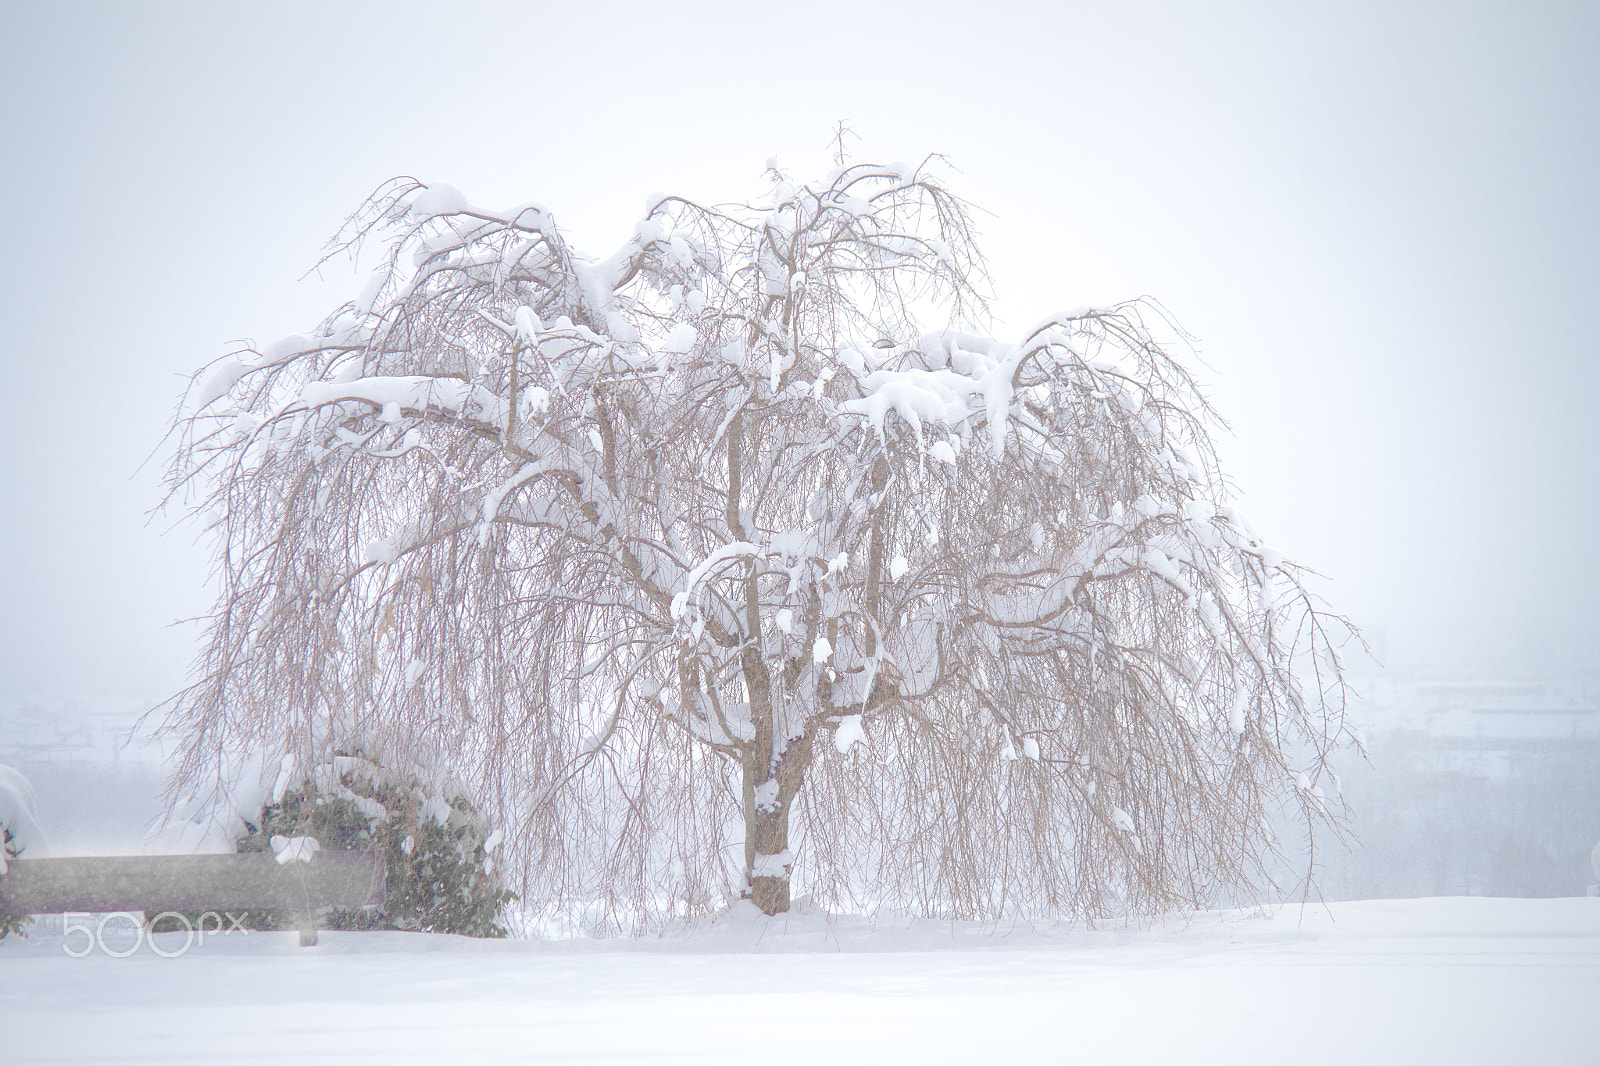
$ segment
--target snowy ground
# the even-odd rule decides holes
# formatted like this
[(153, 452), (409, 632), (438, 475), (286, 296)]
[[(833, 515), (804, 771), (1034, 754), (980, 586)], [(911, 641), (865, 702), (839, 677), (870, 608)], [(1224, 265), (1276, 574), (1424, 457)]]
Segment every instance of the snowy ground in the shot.
[[(96, 947), (80, 959), (86, 935), (62, 936), (59, 918), (40, 920), (29, 939), (0, 941), (0, 1063), (241, 1061), (453, 1063), (544, 1062), (1081, 1063), (1530, 1063), (1600, 1063), (1600, 899), (1431, 899), (1351, 903), (1261, 915), (1209, 916), (1146, 931), (1027, 930), (795, 917), (770, 923), (737, 914), (691, 936), (645, 941), (490, 942), (396, 933), (323, 933), (319, 947), (300, 950), (293, 934), (233, 934), (186, 947), (181, 934), (139, 946), (121, 920), (108, 923), (104, 941), (119, 959)], [(26, 769), (38, 791), (41, 818), (58, 855), (183, 850), (169, 834), (145, 835), (160, 809), (160, 747), (118, 739), (148, 702), (129, 694), (59, 705), (0, 692), (0, 760)], [(1574, 855), (1573, 886), (1587, 873), (1587, 853)]]
[[(645, 941), (490, 942), (402, 933), (324, 933), (319, 947), (300, 949), (291, 934), (232, 934), (183, 951), (183, 934), (163, 935), (160, 957), (147, 942), (125, 958), (65, 955), (88, 941), (45, 933), (0, 945), (0, 1060), (11, 1063), (228, 1061), (450, 1063), (460, 1062), (1129, 1063), (1592, 1063), (1600, 1059), (1600, 899), (1433, 899), (1353, 903), (1271, 916), (1215, 916), (1147, 931), (1020, 930), (797, 917), (769, 922), (738, 912), (691, 936)], [(135, 942), (107, 927), (107, 947), (122, 952)]]

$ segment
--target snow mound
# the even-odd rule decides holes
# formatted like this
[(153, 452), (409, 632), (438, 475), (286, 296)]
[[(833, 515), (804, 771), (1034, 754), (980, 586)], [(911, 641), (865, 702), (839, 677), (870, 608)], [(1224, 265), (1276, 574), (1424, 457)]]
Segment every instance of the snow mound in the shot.
[(314, 853), (321, 849), (318, 841), (311, 837), (296, 837), (290, 838), (279, 835), (275, 835), (269, 840), (278, 864), (286, 864), (292, 862), (310, 862)]

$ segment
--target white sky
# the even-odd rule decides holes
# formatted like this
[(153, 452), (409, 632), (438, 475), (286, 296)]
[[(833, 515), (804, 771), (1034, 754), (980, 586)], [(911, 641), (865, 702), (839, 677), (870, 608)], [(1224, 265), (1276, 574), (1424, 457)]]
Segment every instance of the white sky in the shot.
[(1386, 644), (1390, 662), (1494, 667), (1600, 665), (1600, 519), (1595, 295), (1600, 289), (1600, 5), (1551, 3), (809, 4), (765, 12), (750, 4), (0, 3), (0, 186), (9, 252), (0, 263), (0, 359), (7, 401), (0, 427), (0, 685), (15, 693), (89, 691), (110, 679), (157, 692), (180, 682), (194, 634), (166, 623), (207, 607), (205, 554), (187, 530), (163, 537), (143, 523), (159, 487), (141, 461), (157, 447), (185, 375), (245, 336), (264, 342), (308, 328), (361, 285), (347, 272), (297, 282), (343, 217), (381, 180), (401, 172), (457, 185), (478, 203), (544, 202), (593, 253), (607, 254), (658, 189), (708, 200), (757, 196), (770, 154), (802, 178), (826, 170), (832, 125), (849, 120), (857, 158), (887, 161), (943, 152), (959, 170), (952, 186), (980, 206), (1005, 323), (1018, 328), (1052, 310), (1150, 293), (1202, 339), (1212, 398), (1236, 432), (1223, 446), (1248, 513), (1269, 541), (1328, 576), (1323, 594)]

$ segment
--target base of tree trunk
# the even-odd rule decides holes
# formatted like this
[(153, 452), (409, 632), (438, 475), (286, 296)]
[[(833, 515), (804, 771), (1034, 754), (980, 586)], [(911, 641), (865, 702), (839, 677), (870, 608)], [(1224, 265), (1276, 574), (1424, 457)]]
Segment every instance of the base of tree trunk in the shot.
[(768, 916), (786, 912), (791, 908), (790, 883), (788, 879), (775, 877), (754, 877), (751, 882), (748, 898)]

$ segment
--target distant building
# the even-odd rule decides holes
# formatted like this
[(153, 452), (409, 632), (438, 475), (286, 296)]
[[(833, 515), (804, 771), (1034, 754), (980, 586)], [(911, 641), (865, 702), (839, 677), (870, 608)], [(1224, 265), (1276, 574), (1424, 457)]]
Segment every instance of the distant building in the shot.
[(1359, 716), (1373, 761), (1369, 767), (1346, 760), (1343, 795), (1355, 812), (1354, 829), (1364, 845), (1349, 855), (1331, 856), (1323, 872), (1324, 889), (1331, 898), (1451, 895), (1563, 896), (1584, 894), (1588, 880), (1588, 854), (1600, 836), (1600, 686), (1588, 674), (1522, 678), (1479, 678), (1393, 673), (1379, 679)]

